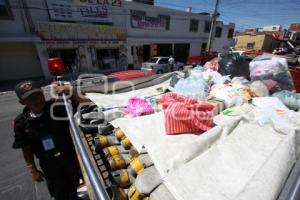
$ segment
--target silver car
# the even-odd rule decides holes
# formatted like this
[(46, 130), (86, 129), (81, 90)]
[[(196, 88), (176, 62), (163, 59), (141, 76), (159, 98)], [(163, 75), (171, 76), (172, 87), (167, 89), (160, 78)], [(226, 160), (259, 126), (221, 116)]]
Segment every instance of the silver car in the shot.
[[(168, 62), (169, 58), (167, 57), (151, 57), (147, 62), (143, 63), (142, 62), (142, 66), (141, 70), (146, 71), (150, 71), (154, 72), (158, 74), (170, 72), (171, 71), (170, 66)], [(175, 62), (174, 67), (174, 71), (183, 70), (184, 66), (184, 63), (179, 62)]]

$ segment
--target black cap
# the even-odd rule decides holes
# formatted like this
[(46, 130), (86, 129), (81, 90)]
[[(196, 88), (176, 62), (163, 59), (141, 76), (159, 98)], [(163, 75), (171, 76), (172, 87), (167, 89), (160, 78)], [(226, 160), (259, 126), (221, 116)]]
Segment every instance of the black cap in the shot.
[(19, 83), (18, 83), (15, 88), (15, 92), (19, 99), (25, 99), (32, 94), (38, 92), (42, 92), (42, 90), (35, 82), (31, 81), (23, 81)]

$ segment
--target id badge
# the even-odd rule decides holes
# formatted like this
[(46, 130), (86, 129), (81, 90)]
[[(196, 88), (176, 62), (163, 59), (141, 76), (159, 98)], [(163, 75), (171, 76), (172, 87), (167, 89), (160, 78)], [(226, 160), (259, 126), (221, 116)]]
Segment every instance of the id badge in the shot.
[(41, 139), (43, 146), (44, 150), (47, 151), (55, 149), (55, 146), (52, 138), (50, 137), (45, 137)]

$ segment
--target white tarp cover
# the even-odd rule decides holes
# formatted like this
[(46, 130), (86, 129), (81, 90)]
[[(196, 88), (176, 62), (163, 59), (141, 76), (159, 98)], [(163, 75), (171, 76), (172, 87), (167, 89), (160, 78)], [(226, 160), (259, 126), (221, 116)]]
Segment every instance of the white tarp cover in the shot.
[(125, 106), (130, 98), (135, 97), (144, 97), (148, 96), (157, 95), (161, 93), (156, 89), (162, 88), (166, 88), (169, 86), (170, 80), (165, 81), (165, 82), (146, 88), (118, 94), (109, 94), (91, 93), (87, 93), (86, 96), (99, 107), (118, 106)]
[(229, 135), (204, 153), (178, 169), (169, 174), (165, 181), (166, 186), (175, 197), (180, 200), (197, 200), (201, 199), (218, 200), (272, 200), (276, 198), (281, 189), (296, 158), (296, 154), (295, 150), (296, 146), (294, 132), (284, 135), (274, 131), (271, 125), (260, 126), (256, 123), (245, 122), (241, 122)]
[(177, 168), (181, 165), (191, 160), (206, 150), (216, 141), (221, 137), (223, 128), (221, 126), (217, 126), (200, 135), (189, 134), (173, 135), (166, 135), (165, 130), (165, 121), (163, 112), (159, 112), (157, 113), (136, 118), (120, 118), (112, 122), (113, 125), (122, 129), (128, 138), (139, 152), (145, 147), (161, 176), (164, 177), (171, 171)]
[[(276, 199), (296, 159), (296, 151), (300, 145), (297, 142), (295, 132), (291, 128), (289, 133), (281, 134), (275, 131), (273, 127), (269, 124), (261, 126), (255, 121), (257, 117), (252, 117), (260, 113), (254, 110), (246, 115), (242, 112), (240, 116), (230, 117), (226, 117), (222, 115), (217, 116), (214, 121), (218, 125), (201, 135), (186, 134), (182, 135), (165, 135), (165, 121), (163, 112), (153, 113), (155, 114), (135, 118), (127, 117), (114, 120), (112, 123), (115, 127), (120, 127), (138, 151), (147, 150), (168, 189), (177, 200), (197, 200), (201, 199), (208, 200), (271, 200)], [(111, 95), (89, 94), (89, 98), (99, 106), (126, 105), (128, 99), (134, 96), (148, 96), (157, 94), (156, 87), (163, 87), (158, 85), (153, 87), (121, 94)]]

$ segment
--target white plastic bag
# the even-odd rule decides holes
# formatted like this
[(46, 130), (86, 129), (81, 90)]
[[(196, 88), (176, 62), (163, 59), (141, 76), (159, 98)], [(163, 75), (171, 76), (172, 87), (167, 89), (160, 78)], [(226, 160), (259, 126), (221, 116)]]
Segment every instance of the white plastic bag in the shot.
[(272, 97), (263, 97), (259, 98), (254, 98), (252, 102), (256, 107), (256, 121), (262, 126), (268, 123), (272, 125), (275, 130), (283, 134), (288, 134), (295, 131), (295, 128), (300, 126), (300, 114), (288, 109), (279, 99)]

